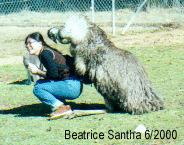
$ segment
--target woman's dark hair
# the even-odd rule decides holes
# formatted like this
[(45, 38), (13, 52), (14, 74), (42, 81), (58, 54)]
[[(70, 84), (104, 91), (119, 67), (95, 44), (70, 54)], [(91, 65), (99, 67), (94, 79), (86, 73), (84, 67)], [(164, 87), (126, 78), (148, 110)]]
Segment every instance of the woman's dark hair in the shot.
[(27, 36), (25, 40), (25, 45), (27, 45), (27, 42), (28, 38), (34, 39), (35, 40), (39, 42), (43, 42), (42, 43), (43, 46), (47, 46), (47, 45), (44, 40), (42, 35), (40, 33), (36, 32), (34, 33), (32, 33)]
[(53, 48), (46, 44), (46, 42), (44, 40), (42, 35), (38, 32), (35, 32), (30, 34), (26, 37), (25, 41), (25, 45), (29, 44), (27, 42), (28, 38), (34, 39), (35, 40), (39, 42), (42, 42), (42, 44), (44, 47), (45, 48), (49, 48), (54, 50), (60, 53), (62, 52), (60, 52), (56, 49)]

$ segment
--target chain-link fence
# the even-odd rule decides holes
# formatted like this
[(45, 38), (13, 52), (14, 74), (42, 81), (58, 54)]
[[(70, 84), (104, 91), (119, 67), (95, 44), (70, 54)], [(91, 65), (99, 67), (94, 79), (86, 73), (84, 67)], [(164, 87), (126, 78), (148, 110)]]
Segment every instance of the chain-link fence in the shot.
[[(0, 1), (0, 12), (6, 14), (8, 14), (14, 12), (19, 12), (26, 9), (26, 10), (40, 12), (61, 11), (59, 12), (74, 11), (89, 11), (91, 7), (91, 0), (4, 0)], [(154, 7), (171, 8), (174, 6), (179, 6), (179, 5), (183, 6), (184, 0), (148, 0), (147, 4), (144, 6), (143, 10), (146, 11), (147, 7)], [(136, 11), (137, 7), (144, 1), (142, 0), (115, 0), (115, 6), (116, 10), (121, 9), (129, 8), (130, 9)], [(108, 11), (112, 9), (112, 0), (94, 0), (94, 5), (95, 11)]]
[[(113, 25), (112, 20), (113, 15), (112, 12), (112, 0), (2, 0), (0, 3), (0, 25), (32, 26), (36, 25), (43, 26), (50, 26), (61, 25), (63, 20), (64, 19), (75, 13), (81, 13), (87, 16), (91, 19), (92, 17), (92, 9), (93, 7), (95, 12), (94, 15), (94, 22), (100, 25), (111, 26)], [(149, 27), (161, 25), (171, 24), (175, 23), (175, 25), (179, 25), (183, 24), (184, 16), (183, 18), (184, 6), (184, 0), (147, 0), (147, 1), (139, 13), (136, 18), (132, 23), (133, 26), (145, 26)], [(129, 22), (144, 0), (114, 0), (115, 9), (115, 13), (114, 17), (116, 27), (123, 27)], [(94, 7), (92, 5), (94, 1)]]

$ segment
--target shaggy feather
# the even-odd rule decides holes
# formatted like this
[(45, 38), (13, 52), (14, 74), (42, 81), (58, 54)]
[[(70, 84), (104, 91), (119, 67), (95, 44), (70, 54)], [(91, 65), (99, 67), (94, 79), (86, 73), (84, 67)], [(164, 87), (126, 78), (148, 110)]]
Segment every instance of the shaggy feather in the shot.
[(110, 112), (113, 112), (119, 110), (123, 112), (128, 112), (134, 114), (140, 114), (152, 111), (163, 109), (164, 103), (162, 99), (153, 91), (152, 86), (147, 74), (144, 69), (139, 60), (131, 53), (125, 50), (117, 48), (107, 37), (104, 31), (95, 24), (90, 22), (84, 17), (73, 17), (68, 19), (65, 23), (64, 27), (59, 32), (60, 37), (67, 38), (71, 39), (71, 46), (70, 50), (75, 59), (76, 70), (80, 75), (84, 75), (88, 73), (91, 80), (94, 84), (98, 92), (104, 97), (107, 110)]
[(66, 38), (72, 38), (72, 42), (75, 44), (80, 43), (86, 39), (85, 37), (87, 36), (88, 28), (88, 24), (85, 17), (77, 16), (71, 16), (70, 19), (67, 19), (64, 26), (64, 29), (61, 30), (60, 35), (61, 37)]

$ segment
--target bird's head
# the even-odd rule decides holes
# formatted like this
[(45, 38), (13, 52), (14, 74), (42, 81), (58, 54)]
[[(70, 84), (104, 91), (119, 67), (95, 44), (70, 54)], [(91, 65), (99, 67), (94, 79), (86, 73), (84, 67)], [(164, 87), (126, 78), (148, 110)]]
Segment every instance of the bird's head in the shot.
[(48, 33), (48, 37), (56, 43), (58, 42), (55, 40), (59, 39), (57, 38), (59, 29), (57, 28), (51, 28), (50, 30), (49, 28), (47, 35)]
[(57, 40), (61, 43), (63, 44), (67, 44), (71, 43), (71, 40), (68, 38), (64, 38), (59, 35), (59, 31), (63, 28), (61, 27), (60, 29), (56, 28), (52, 28), (48, 30), (48, 37), (56, 43), (57, 43), (56, 39)]

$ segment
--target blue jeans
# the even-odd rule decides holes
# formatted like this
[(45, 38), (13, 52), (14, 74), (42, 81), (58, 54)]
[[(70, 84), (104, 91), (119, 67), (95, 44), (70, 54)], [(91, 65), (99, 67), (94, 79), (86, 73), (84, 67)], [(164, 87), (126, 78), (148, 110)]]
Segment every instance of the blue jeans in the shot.
[(81, 89), (82, 85), (79, 79), (78, 79), (74, 76), (62, 81), (58, 81), (47, 79), (41, 79), (37, 81), (35, 86), (34, 87), (33, 92), (34, 94), (41, 102), (51, 106), (51, 109), (54, 110), (59, 106), (66, 100), (64, 99), (74, 99), (78, 98), (81, 92)]

